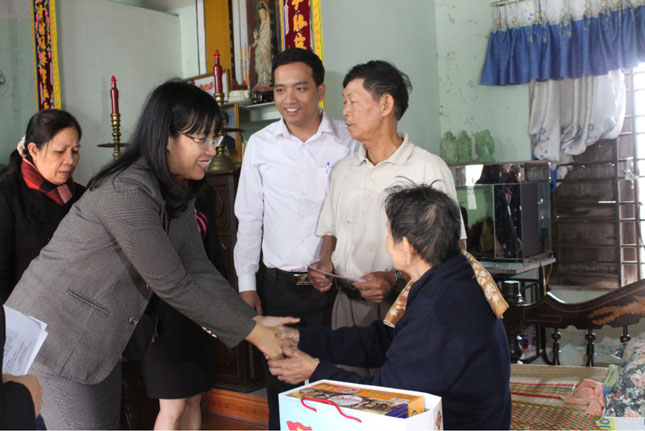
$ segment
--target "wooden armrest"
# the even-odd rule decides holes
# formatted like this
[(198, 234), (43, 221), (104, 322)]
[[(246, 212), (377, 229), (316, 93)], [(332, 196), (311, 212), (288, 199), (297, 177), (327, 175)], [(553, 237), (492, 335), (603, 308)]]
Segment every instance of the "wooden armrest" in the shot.
[(603, 326), (620, 327), (636, 324), (645, 316), (645, 279), (614, 290), (588, 301), (577, 303), (569, 303), (562, 301), (549, 292), (536, 303), (529, 305), (512, 305), (504, 315), (504, 320), (512, 324), (522, 325), (535, 323), (554, 328), (564, 328), (571, 325), (579, 329), (597, 329)]
[(536, 324), (546, 327), (555, 328), (552, 337), (554, 341), (554, 364), (559, 364), (558, 352), (560, 335), (558, 329), (571, 326), (588, 331), (585, 337), (587, 341), (587, 365), (593, 365), (594, 348), (593, 343), (595, 339), (594, 329), (598, 329), (606, 325), (613, 327), (623, 327), (623, 335), (620, 342), (627, 342), (630, 338), (627, 332), (627, 326), (635, 324), (645, 317), (645, 280), (641, 280), (623, 287), (612, 290), (598, 297), (588, 301), (576, 303), (568, 303), (559, 299), (549, 292), (536, 303), (528, 305), (519, 302), (517, 297), (505, 297), (511, 307), (504, 313), (504, 322), (511, 347), (511, 358), (514, 362), (518, 360), (522, 353), (517, 340), (519, 334), (523, 326), (527, 325)]

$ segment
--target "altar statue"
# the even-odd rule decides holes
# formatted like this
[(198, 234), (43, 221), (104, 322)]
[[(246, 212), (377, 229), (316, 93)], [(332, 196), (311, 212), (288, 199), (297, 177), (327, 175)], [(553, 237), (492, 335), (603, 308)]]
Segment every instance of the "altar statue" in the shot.
[(254, 54), (255, 64), (255, 70), (258, 76), (257, 84), (253, 88), (253, 90), (265, 91), (270, 89), (271, 85), (272, 63), (271, 34), (271, 24), (268, 6), (264, 0), (260, 0), (257, 4), (257, 8), (260, 21), (260, 25), (259, 32), (254, 29), (254, 41), (251, 47), (255, 50)]

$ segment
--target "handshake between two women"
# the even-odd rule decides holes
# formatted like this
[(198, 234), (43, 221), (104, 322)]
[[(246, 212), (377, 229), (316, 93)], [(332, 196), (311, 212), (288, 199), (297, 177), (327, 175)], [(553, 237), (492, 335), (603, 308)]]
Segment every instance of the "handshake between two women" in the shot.
[(258, 323), (247, 339), (258, 347), (264, 354), (268, 362), (269, 371), (280, 380), (290, 384), (297, 384), (309, 379), (319, 364), (318, 360), (297, 349), (300, 336), (298, 329), (284, 325), (299, 323), (300, 318), (291, 317), (257, 316), (253, 319)]

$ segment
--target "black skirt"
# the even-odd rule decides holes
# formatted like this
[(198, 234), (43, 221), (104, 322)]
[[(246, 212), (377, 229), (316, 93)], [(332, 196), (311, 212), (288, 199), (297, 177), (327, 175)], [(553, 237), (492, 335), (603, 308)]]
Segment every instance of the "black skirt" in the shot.
[(171, 399), (187, 398), (207, 391), (212, 388), (215, 382), (216, 340), (197, 325), (170, 306), (162, 302), (159, 312), (158, 335), (142, 359), (142, 372), (145, 383), (147, 395), (152, 398)]
[[(142, 360), (142, 371), (148, 396), (152, 398), (170, 399), (187, 398), (208, 391), (215, 383), (216, 352), (217, 340), (203, 330), (195, 323), (164, 302), (161, 302), (158, 312), (158, 336), (148, 349)], [(206, 254), (215, 267), (225, 278), (229, 279), (223, 246), (217, 235), (216, 210), (217, 195), (212, 188), (206, 188), (198, 195), (195, 205), (204, 223), (199, 225)]]

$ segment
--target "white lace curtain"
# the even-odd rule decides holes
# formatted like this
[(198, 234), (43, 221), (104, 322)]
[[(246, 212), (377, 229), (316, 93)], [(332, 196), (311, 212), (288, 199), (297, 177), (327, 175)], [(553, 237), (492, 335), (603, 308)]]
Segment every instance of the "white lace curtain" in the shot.
[(586, 75), (582, 78), (557, 81), (550, 80), (542, 82), (531, 81), (530, 87), (530, 109), (529, 132), (531, 139), (533, 156), (537, 159), (548, 160), (561, 164), (566, 164), (572, 162), (572, 156), (582, 154), (586, 148), (601, 139), (612, 139), (617, 137), (622, 128), (625, 111), (625, 90), (624, 73), (618, 69), (601, 76)]

